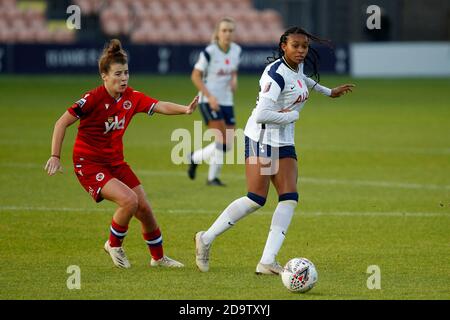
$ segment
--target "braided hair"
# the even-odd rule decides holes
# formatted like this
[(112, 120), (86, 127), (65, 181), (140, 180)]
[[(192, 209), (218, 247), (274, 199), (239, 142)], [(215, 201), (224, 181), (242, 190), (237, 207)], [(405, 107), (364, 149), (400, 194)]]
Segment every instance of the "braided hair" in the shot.
[[(274, 52), (272, 56), (267, 57), (268, 63), (272, 63), (272, 62), (281, 58), (284, 56), (284, 52), (282, 49), (282, 44), (287, 43), (287, 39), (290, 34), (302, 34), (309, 38), (308, 39), (318, 43), (328, 45), (326, 46), (332, 47), (331, 42), (328, 40), (322, 39), (318, 37), (311, 34), (302, 28), (298, 27), (291, 27), (285, 31), (280, 38), (278, 48), (278, 52)], [(319, 66), (320, 57), (316, 49), (315, 49), (309, 45), (308, 52), (304, 62), (305, 64), (311, 71), (311, 73), (306, 75), (315, 79), (317, 83), (320, 81)]]

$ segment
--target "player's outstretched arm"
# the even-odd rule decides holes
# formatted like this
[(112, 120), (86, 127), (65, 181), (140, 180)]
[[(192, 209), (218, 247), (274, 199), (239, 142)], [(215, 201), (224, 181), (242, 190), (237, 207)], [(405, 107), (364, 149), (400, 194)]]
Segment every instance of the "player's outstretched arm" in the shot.
[(352, 92), (352, 88), (356, 86), (353, 84), (344, 84), (342, 85), (341, 85), (332, 89), (330, 97), (335, 98), (339, 97), (349, 92)]
[(54, 128), (52, 139), (51, 156), (45, 165), (44, 170), (47, 171), (48, 175), (54, 175), (57, 171), (62, 172), (62, 167), (60, 163), (60, 156), (63, 142), (65, 134), (66, 128), (76, 122), (79, 119), (66, 111), (56, 122)]
[(155, 106), (154, 112), (167, 115), (191, 114), (197, 106), (198, 102), (198, 96), (196, 96), (190, 104), (186, 106), (164, 101), (159, 101)]

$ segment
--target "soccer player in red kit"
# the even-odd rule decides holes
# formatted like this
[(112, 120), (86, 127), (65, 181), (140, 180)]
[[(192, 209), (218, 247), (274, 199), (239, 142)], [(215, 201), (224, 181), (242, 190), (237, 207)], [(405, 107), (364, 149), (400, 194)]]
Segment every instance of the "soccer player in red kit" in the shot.
[(122, 138), (133, 116), (141, 112), (150, 115), (157, 113), (169, 115), (191, 114), (197, 106), (197, 97), (187, 106), (179, 105), (171, 102), (159, 101), (133, 89), (128, 86), (129, 75), (127, 57), (119, 40), (113, 39), (107, 44), (99, 61), (99, 71), (104, 85), (91, 90), (72, 106), (57, 120), (53, 131), (51, 156), (46, 164), (45, 169), (50, 176), (61, 170), (60, 155), (66, 128), (80, 119), (78, 130), (73, 152), (74, 171), (80, 183), (97, 203), (105, 199), (115, 202), (118, 206), (111, 221), (109, 240), (105, 242), (104, 250), (109, 253), (116, 267), (127, 268), (131, 266), (123, 249), (122, 242), (127, 233), (129, 221), (134, 216), (141, 222), (143, 237), (149, 248), (151, 256), (150, 266), (183, 267), (183, 264), (164, 255), (161, 232), (151, 208), (145, 192), (139, 180), (124, 159)]

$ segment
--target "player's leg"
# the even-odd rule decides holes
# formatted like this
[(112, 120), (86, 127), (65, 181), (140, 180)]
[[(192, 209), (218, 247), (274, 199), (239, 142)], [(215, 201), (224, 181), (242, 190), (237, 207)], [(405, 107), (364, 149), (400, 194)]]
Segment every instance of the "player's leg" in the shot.
[(282, 245), (284, 240), (293, 215), (298, 202), (297, 183), (297, 160), (291, 157), (279, 159), (279, 168), (277, 173), (272, 178), (272, 182), (276, 189), (279, 197), (279, 201), (272, 218), (270, 229), (262, 256), (257, 268), (257, 273), (264, 274), (277, 274), (283, 269), (276, 261), (276, 257)]
[(208, 172), (207, 185), (216, 186), (225, 186), (219, 179), (220, 174), (224, 161), (224, 155), (227, 150), (226, 131), (226, 125), (224, 119), (218, 120), (211, 120), (208, 124), (208, 128), (213, 130), (216, 132), (214, 145), (215, 147), (214, 151), (211, 155), (209, 161), (209, 167)]
[(219, 122), (210, 121), (208, 128), (215, 129), (217, 133), (221, 132), (216, 138), (215, 143), (216, 149), (214, 153), (211, 158), (209, 166), (208, 179), (207, 184), (217, 186), (224, 186), (220, 179), (220, 173), (223, 166), (224, 161), (225, 153), (231, 150), (233, 146), (235, 125), (234, 110), (233, 106), (220, 106), (223, 119)]
[(220, 215), (207, 231), (201, 231), (197, 233), (195, 237), (196, 247), (196, 261), (197, 265), (201, 271), (205, 272), (209, 270), (209, 253), (212, 242), (218, 236), (233, 226), (238, 221), (249, 214), (264, 206), (269, 188), (270, 182), (270, 175), (261, 175), (261, 170), (266, 164), (255, 154), (247, 150), (257, 150), (248, 146), (249, 139), (246, 139), (246, 155), (248, 155), (246, 162), (246, 174), (248, 191), (247, 195), (232, 202)]
[(164, 255), (162, 235), (144, 189), (141, 184), (132, 189), (137, 196), (138, 200), (138, 207), (135, 213), (135, 217), (141, 222), (141, 226), (143, 237), (149, 249), (152, 258), (151, 261), (151, 266), (183, 267), (183, 264)]
[(112, 178), (105, 184), (101, 190), (101, 196), (105, 199), (115, 202), (118, 206), (113, 216), (112, 223), (111, 223), (109, 240), (105, 244), (105, 249), (110, 255), (115, 265), (121, 268), (129, 268), (130, 264), (122, 247), (123, 240), (127, 233), (129, 221), (135, 213), (138, 207), (138, 199), (136, 195), (127, 185), (115, 178)]
[[(188, 173), (189, 178), (193, 180), (196, 176), (196, 170), (198, 165), (204, 162), (209, 160), (214, 153), (216, 148), (215, 142), (212, 142), (205, 147), (194, 151), (188, 157), (189, 164)], [(203, 119), (206, 126), (208, 126), (210, 121), (218, 120), (222, 118), (221, 112), (213, 112), (208, 103), (199, 103), (199, 109)]]

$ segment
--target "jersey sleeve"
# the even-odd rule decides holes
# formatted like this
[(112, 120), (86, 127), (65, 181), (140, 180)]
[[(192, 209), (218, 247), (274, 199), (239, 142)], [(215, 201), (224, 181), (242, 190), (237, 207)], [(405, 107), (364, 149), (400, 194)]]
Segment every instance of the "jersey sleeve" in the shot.
[(305, 76), (304, 78), (308, 88), (310, 88), (308, 89), (314, 88), (314, 90), (326, 96), (331, 96), (331, 91), (333, 91), (329, 88), (321, 85), (317, 82), (314, 80), (310, 78)]
[(90, 92), (85, 94), (82, 98), (77, 101), (70, 107), (67, 110), (70, 114), (80, 119), (87, 115), (92, 110), (94, 103), (94, 99), (93, 94)]
[(281, 92), (284, 87), (284, 80), (281, 75), (278, 74), (270, 76), (270, 75), (265, 73), (261, 78), (260, 83), (260, 88), (259, 99), (264, 98), (272, 100), (274, 102), (276, 102)]
[(210, 54), (205, 48), (200, 54), (198, 60), (195, 65), (194, 68), (199, 70), (203, 72), (205, 72), (208, 66), (210, 59), (211, 59)]
[(144, 94), (140, 92), (135, 91), (134, 94), (138, 95), (138, 103), (136, 108), (134, 109), (134, 113), (144, 113), (144, 112), (151, 116), (154, 112), (154, 109), (159, 100), (155, 99)]
[(233, 71), (238, 71), (241, 58), (242, 52), (242, 50), (240, 46), (236, 45), (237, 50), (236, 48), (237, 53), (236, 54), (237, 58), (237, 62), (236, 63), (233, 67)]

